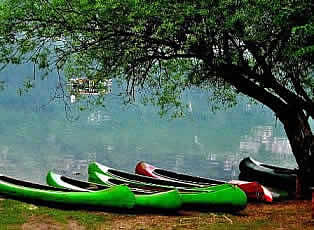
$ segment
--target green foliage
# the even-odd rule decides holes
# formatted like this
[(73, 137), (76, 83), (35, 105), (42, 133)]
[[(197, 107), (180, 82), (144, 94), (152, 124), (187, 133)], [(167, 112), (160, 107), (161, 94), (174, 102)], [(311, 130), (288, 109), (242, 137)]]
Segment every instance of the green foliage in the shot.
[(18, 95), (22, 96), (29, 92), (34, 86), (35, 86), (33, 81), (28, 79), (26, 79), (23, 83), (23, 87), (17, 89)]
[(2, 81), (1, 79), (0, 84), (0, 91), (4, 90), (5, 88), (5, 81)]
[(300, 36), (304, 37), (308, 37), (310, 38), (312, 42), (311, 42), (305, 46), (298, 49), (295, 53), (297, 56), (310, 55), (314, 53), (314, 47), (313, 43), (314, 35), (314, 22), (293, 28), (292, 32), (299, 35)]
[(186, 105), (182, 104), (181, 96), (185, 89), (196, 86), (212, 91), (213, 110), (217, 107), (215, 103), (223, 103), (227, 107), (235, 104), (235, 95), (240, 92), (263, 103), (278, 113), (286, 103), (299, 105), (313, 117), (313, 106), (313, 85), (306, 83), (313, 68), (313, 8), (311, 1), (299, 1), (295, 2), (278, 0), (242, 1), (223, 0), (215, 1), (169, 1), (125, 0), (119, 1), (57, 0), (53, 1), (3, 0), (0, 4), (0, 63), (17, 63), (33, 62), (40, 68), (49, 71), (54, 68), (64, 72), (68, 78), (77, 77), (84, 77), (101, 80), (115, 78), (122, 82), (121, 87), (125, 90), (123, 96), (126, 102), (135, 101), (138, 92), (144, 103), (152, 103), (161, 107), (161, 114), (169, 112), (175, 116), (184, 112)]

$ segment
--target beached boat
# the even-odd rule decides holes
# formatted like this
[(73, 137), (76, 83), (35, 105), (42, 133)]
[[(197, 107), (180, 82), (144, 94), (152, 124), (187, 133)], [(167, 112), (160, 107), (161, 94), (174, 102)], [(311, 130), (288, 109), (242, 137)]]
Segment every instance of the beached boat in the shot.
[[(208, 186), (192, 187), (184, 187), (184, 183), (174, 183), (181, 186), (179, 187), (167, 184), (172, 181), (166, 181), (143, 176), (133, 174), (110, 168), (98, 163), (91, 163), (89, 166), (88, 174), (89, 172), (89, 181), (100, 184), (104, 184), (110, 186), (121, 184), (125, 184), (131, 188), (144, 189), (154, 189), (177, 188), (180, 193), (181, 200), (183, 205), (188, 207), (195, 206), (209, 208), (226, 208), (229, 210), (240, 210), (246, 207), (247, 201), (246, 194), (239, 188), (233, 185), (225, 184)], [(157, 183), (161, 181), (162, 185)]]
[[(147, 190), (134, 188), (130, 188), (135, 195), (135, 207), (140, 208), (159, 209), (168, 210), (172, 210), (180, 208), (182, 204), (181, 198), (178, 191), (175, 189), (169, 189), (163, 192), (155, 190)], [(55, 187), (62, 188), (66, 188), (79, 191), (97, 191), (107, 189), (112, 186), (98, 184), (94, 183), (77, 180), (57, 174), (51, 171), (49, 171), (46, 178), (47, 184)]]
[(89, 176), (94, 172), (102, 173), (114, 178), (119, 178), (123, 180), (136, 181), (140, 182), (141, 183), (159, 185), (157, 186), (166, 187), (187, 188), (193, 188), (197, 187), (202, 188), (206, 188), (213, 185), (217, 185), (216, 184), (206, 185), (198, 185), (191, 183), (180, 182), (167, 180), (161, 180), (159, 179), (146, 176), (139, 175), (115, 169), (108, 167), (97, 162), (94, 162), (89, 164), (88, 168), (88, 172)]
[(135, 169), (135, 173), (142, 175), (151, 177), (163, 180), (171, 181), (180, 182), (198, 185), (204, 186), (208, 186), (214, 184), (222, 184), (227, 183), (231, 184), (236, 185), (244, 191), (249, 199), (262, 201), (267, 202), (272, 202), (273, 198), (272, 192), (260, 184), (256, 182), (252, 182), (237, 180), (228, 181), (216, 180), (214, 179), (195, 176), (179, 173), (159, 168), (142, 161), (137, 164)]
[(145, 162), (141, 161), (136, 165), (135, 172), (137, 174), (151, 177), (164, 180), (176, 181), (180, 182), (191, 183), (201, 185), (218, 184), (222, 184), (226, 183), (226, 181), (218, 180), (207, 178), (188, 175), (171, 171), (166, 170), (164, 169), (158, 168)]
[(240, 171), (239, 180), (257, 181), (264, 185), (272, 187), (286, 190), (290, 192), (296, 192), (296, 183), (297, 169), (291, 169), (262, 163), (255, 160), (250, 157), (242, 159), (239, 166)]
[(93, 192), (79, 191), (68, 189), (57, 188), (53, 187), (29, 182), (1, 175), (0, 174), (0, 194), (8, 197), (18, 199), (24, 201), (47, 204), (51, 203), (56, 204), (80, 206), (93, 206), (109, 208), (121, 208), (126, 209), (132, 208), (135, 204), (135, 199), (134, 195), (127, 186), (121, 185), (113, 187), (103, 190)]

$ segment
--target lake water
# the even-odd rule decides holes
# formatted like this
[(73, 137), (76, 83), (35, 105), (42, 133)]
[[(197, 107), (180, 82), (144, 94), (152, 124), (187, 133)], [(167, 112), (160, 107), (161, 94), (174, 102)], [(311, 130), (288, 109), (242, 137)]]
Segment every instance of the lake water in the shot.
[[(55, 92), (56, 84), (56, 74), (51, 74), (50, 78), (45, 80), (35, 79), (35, 89), (23, 96), (17, 95), (17, 90), (23, 84), (21, 79), (25, 76), (33, 77), (32, 66), (22, 67), (11, 67), (0, 75), (0, 79), (7, 82), (6, 89), (0, 92), (0, 173), (37, 182), (45, 183), (45, 177), (48, 171), (52, 169), (59, 173), (82, 179), (87, 179), (87, 167), (89, 162), (97, 161), (111, 167), (133, 172), (137, 162), (142, 160), (160, 167), (200, 176), (223, 179), (236, 179), (239, 173), (238, 168), (239, 161), (246, 156), (251, 156), (260, 161), (273, 164), (279, 164), (289, 167), (296, 167), (296, 163), (280, 122), (275, 119), (271, 111), (260, 105), (253, 105), (244, 99), (235, 107), (226, 111), (220, 111), (214, 114), (209, 111), (205, 94), (196, 89), (185, 93), (184, 99), (190, 105), (186, 117), (174, 120), (160, 118), (156, 108), (139, 104), (123, 106), (120, 99), (113, 95), (107, 95), (105, 102), (106, 108), (98, 107), (80, 112), (78, 102), (72, 104), (66, 101), (70, 107), (66, 107), (62, 99), (49, 100), (53, 95), (58, 97), (62, 95)], [(116, 90), (113, 82), (113, 94)]]

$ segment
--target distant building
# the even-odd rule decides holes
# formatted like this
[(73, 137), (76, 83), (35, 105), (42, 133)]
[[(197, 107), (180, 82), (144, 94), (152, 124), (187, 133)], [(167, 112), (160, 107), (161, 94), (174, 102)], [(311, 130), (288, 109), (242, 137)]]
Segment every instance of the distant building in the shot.
[(252, 134), (253, 135), (249, 136), (248, 135), (244, 136), (240, 142), (240, 152), (245, 153), (247, 152), (252, 153), (258, 153), (258, 152), (261, 148), (262, 147), (267, 151), (274, 153), (284, 154), (285, 155), (291, 155), (292, 153), (291, 147), (288, 139), (284, 137), (274, 137), (273, 134), (273, 130), (272, 126), (258, 126), (252, 129)]
[(107, 94), (111, 92), (112, 88), (112, 79), (107, 80), (103, 81), (99, 81), (86, 78), (71, 78), (70, 80), (69, 78), (68, 86), (71, 97), (71, 103), (74, 103), (76, 99), (76, 95), (95, 95), (95, 96), (103, 94)]
[(289, 155), (293, 154), (292, 151), (290, 144), (287, 138), (285, 138), (275, 137), (273, 142), (272, 145), (272, 152), (282, 154)]

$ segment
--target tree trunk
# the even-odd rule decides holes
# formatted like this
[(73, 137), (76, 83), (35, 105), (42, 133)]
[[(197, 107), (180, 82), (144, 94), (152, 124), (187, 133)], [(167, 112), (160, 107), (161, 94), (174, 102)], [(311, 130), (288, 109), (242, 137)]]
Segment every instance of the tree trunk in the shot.
[(298, 173), (298, 177), (300, 182), (301, 188), (301, 194), (304, 198), (310, 196), (310, 192), (309, 187), (314, 185), (314, 137), (309, 124), (308, 120), (303, 111), (297, 110), (297, 107), (293, 107), (283, 113), (279, 114), (279, 119), (283, 124), (292, 149), (294, 155), (297, 163), (299, 167)]
[(275, 94), (273, 94), (258, 84), (255, 83), (244, 76), (245, 70), (231, 64), (225, 64), (216, 69), (218, 74), (240, 92), (260, 102), (270, 108), (277, 116), (282, 123), (284, 127), (297, 163), (299, 167), (298, 174), (299, 181), (301, 185), (301, 191), (302, 195), (306, 196), (311, 193), (309, 191), (309, 186), (314, 186), (314, 138), (308, 119), (303, 110), (301, 105), (298, 105), (298, 97), (288, 90), (276, 82), (275, 77), (271, 74), (266, 76), (259, 76), (264, 79), (265, 83), (269, 83), (265, 79), (274, 79), (269, 81), (273, 84), (276, 83), (276, 87), (274, 88)]

